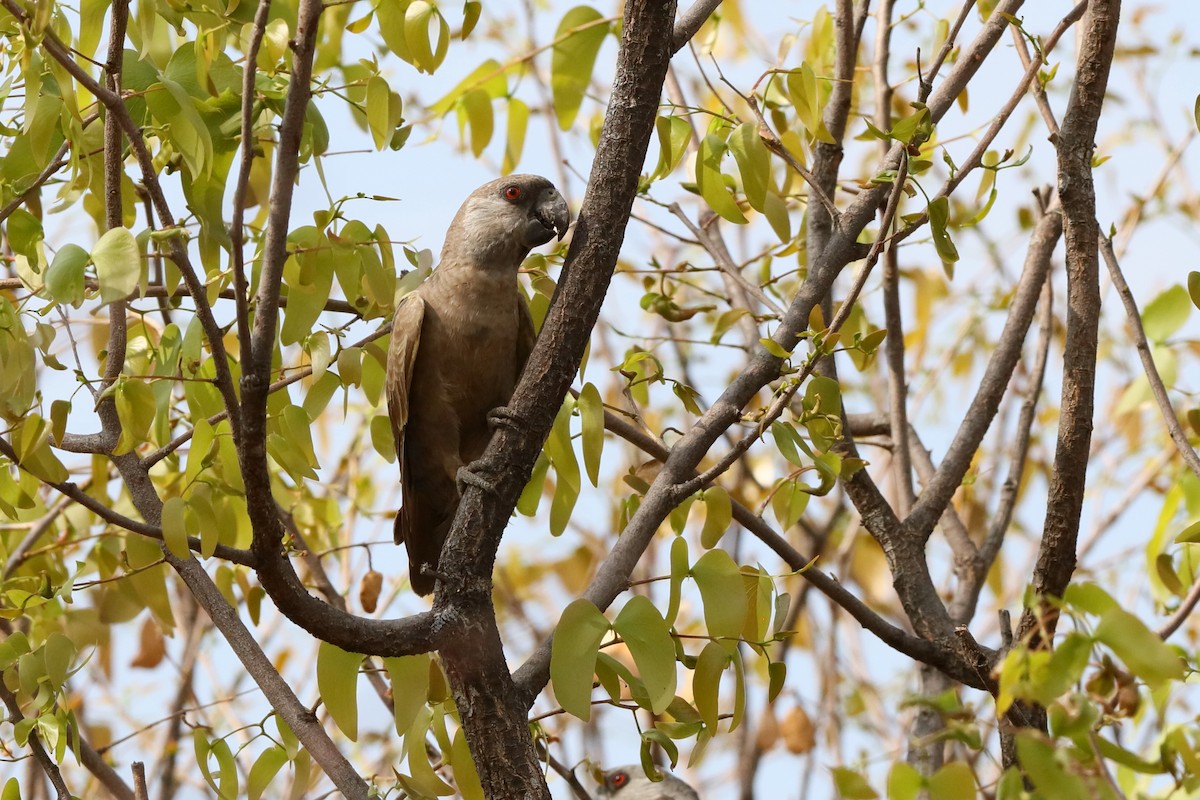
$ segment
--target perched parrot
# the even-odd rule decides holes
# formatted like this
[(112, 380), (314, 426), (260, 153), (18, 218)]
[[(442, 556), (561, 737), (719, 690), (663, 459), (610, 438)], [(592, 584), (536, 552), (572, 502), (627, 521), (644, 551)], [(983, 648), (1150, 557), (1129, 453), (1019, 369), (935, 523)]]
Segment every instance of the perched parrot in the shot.
[(598, 790), (599, 796), (617, 798), (621, 800), (700, 800), (697, 792), (689, 785), (680, 779), (669, 773), (664, 773), (662, 781), (654, 782), (648, 778), (640, 767), (631, 765), (608, 770), (603, 775), (603, 781)]
[(402, 299), (395, 312), (387, 365), (387, 402), (400, 468), (402, 504), (395, 521), (394, 537), (407, 546), (412, 589), (422, 596), (433, 592), (441, 550), (459, 503), (458, 470), (481, 456), (491, 437), (488, 414), (508, 403), (535, 340), (533, 324), (517, 283), (517, 269), (532, 248), (564, 235), (570, 221), (567, 204), (549, 180), (535, 175), (511, 175), (482, 185), (465, 200), (448, 229), (438, 266), (416, 290)]

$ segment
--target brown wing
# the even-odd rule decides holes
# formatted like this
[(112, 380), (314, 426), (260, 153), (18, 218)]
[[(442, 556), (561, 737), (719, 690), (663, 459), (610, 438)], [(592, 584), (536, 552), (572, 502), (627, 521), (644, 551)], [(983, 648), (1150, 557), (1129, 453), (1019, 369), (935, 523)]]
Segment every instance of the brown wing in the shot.
[(402, 300), (394, 317), (386, 383), (389, 411), (400, 469), (402, 506), (397, 514), (394, 527), (394, 541), (405, 545), (410, 561), (410, 582), (416, 594), (429, 595), (434, 589), (435, 578), (422, 568), (426, 566), (436, 569), (448, 528), (457, 506), (458, 496), (454, 478), (459, 467), (457, 421), (444, 393), (443, 378), (439, 371), (439, 360), (421, 349), (422, 332), (427, 346), (431, 345), (426, 301), (420, 293), (412, 293)]
[(425, 300), (415, 292), (403, 297), (395, 311), (386, 371), (386, 386), (388, 410), (395, 442), (395, 448), (403, 472), (403, 455), (404, 431), (410, 416), (410, 394), (413, 373), (419, 347), (425, 310)]
[(412, 469), (406, 458), (405, 431), (410, 419), (412, 380), (420, 342), (425, 310), (425, 301), (418, 293), (411, 293), (401, 300), (395, 312), (387, 362), (386, 383), (388, 410), (392, 428), (402, 487), (402, 510), (397, 514), (394, 526), (394, 540), (397, 545), (412, 539), (410, 529), (412, 518)]

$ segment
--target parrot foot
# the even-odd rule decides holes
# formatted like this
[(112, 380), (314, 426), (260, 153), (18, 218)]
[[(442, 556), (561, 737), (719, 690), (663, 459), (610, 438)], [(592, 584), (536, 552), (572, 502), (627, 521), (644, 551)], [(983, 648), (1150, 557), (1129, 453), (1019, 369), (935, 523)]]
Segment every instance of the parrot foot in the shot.
[(460, 496), (464, 494), (467, 486), (473, 486), (491, 494), (497, 494), (498, 490), (494, 483), (475, 472), (469, 464), (459, 468), (456, 477), (456, 484)]
[(518, 430), (525, 425), (526, 421), (506, 406), (498, 406), (487, 413), (487, 422), (492, 430), (503, 427), (513, 430)]

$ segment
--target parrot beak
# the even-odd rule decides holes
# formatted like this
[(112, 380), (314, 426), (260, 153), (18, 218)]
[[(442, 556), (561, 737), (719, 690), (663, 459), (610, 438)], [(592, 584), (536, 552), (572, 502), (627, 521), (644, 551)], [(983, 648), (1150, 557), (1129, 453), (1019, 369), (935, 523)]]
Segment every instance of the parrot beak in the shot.
[(535, 210), (535, 215), (548, 231), (552, 231), (557, 234), (557, 238), (560, 242), (567, 232), (570, 222), (569, 210), (565, 201), (556, 189), (552, 188), (541, 195)]

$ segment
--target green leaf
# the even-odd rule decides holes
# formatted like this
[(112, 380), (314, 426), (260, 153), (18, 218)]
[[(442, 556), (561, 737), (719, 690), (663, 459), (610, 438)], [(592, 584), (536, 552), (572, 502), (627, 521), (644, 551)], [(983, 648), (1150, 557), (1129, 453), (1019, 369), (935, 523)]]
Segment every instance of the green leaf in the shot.
[(670, 553), (670, 573), (668, 610), (664, 618), (668, 625), (674, 625), (680, 606), (683, 580), (687, 577), (689, 570), (689, 557), (687, 540), (682, 536), (676, 536), (671, 546)]
[(1187, 290), (1192, 303), (1195, 307), (1200, 308), (1200, 272), (1192, 271), (1188, 273), (1187, 284)]
[(455, 783), (464, 800), (486, 800), (475, 764), (469, 749), (466, 738), (461, 728), (455, 732), (450, 752), (451, 757), (450, 762), (453, 769)]
[(596, 658), (601, 642), (610, 629), (609, 622), (591, 601), (581, 598), (572, 602), (564, 611), (555, 632), (552, 644), (550, 675), (556, 699), (564, 710), (585, 721), (590, 719), (593, 678), (596, 670)]
[(721, 643), (713, 641), (705, 645), (697, 660), (692, 681), (693, 697), (696, 708), (710, 733), (716, 733), (719, 719), (719, 692), (721, 676), (730, 663), (730, 654)]
[(948, 232), (949, 202), (947, 197), (943, 196), (934, 199), (928, 206), (928, 214), (933, 238), (936, 251), (944, 264), (955, 264), (959, 259), (959, 254)]
[(576, 406), (580, 412), (582, 432), (581, 440), (584, 463), (588, 477), (593, 486), (598, 486), (599, 471), (604, 438), (604, 408), (599, 392), (593, 383), (585, 383), (576, 401)]
[(757, 124), (747, 122), (737, 127), (728, 140), (728, 144), (738, 166), (746, 199), (752, 207), (761, 212), (765, 210), (768, 192), (771, 188), (770, 154), (758, 133)]
[(382, 660), (392, 686), (395, 729), (398, 735), (402, 736), (408, 731), (420, 710), (426, 702), (430, 680), (430, 672), (432, 656), (426, 653), (412, 656), (383, 658)]
[(693, 129), (687, 118), (674, 116), (666, 117), (659, 116), (656, 120), (656, 130), (659, 146), (659, 162), (650, 180), (659, 180), (674, 171), (685, 156), (688, 142), (691, 137)]
[[(446, 54), (449, 40), (449, 27), (441, 13), (426, 0), (413, 0), (405, 10), (404, 35), (412, 62), (420, 71), (432, 73), (440, 66)], [(436, 45), (430, 38), (429, 22), (436, 17), (437, 37)]]
[[(44, 230), (41, 220), (29, 211), (22, 207), (16, 207), (5, 222), (5, 230), (9, 245), (14, 252), (25, 256), (32, 262), (38, 263), (39, 259), (38, 245), (44, 238)], [(12, 157), (12, 148), (5, 157), (5, 167), (9, 166), (6, 160)]]
[(889, 773), (887, 785), (887, 794), (888, 800), (916, 800), (922, 786), (922, 777), (916, 769), (904, 761), (896, 761)]
[(1017, 752), (1020, 765), (1043, 797), (1059, 800), (1089, 800), (1092, 796), (1082, 779), (1066, 770), (1056, 759), (1055, 748), (1041, 737), (1027, 733), (1019, 733), (1017, 739)]
[(22, 800), (19, 783), (17, 777), (11, 777), (6, 782), (2, 792), (0, 792), (0, 800)]
[(732, 522), (732, 501), (727, 491), (719, 486), (713, 486), (703, 492), (702, 497), (705, 507), (705, 519), (701, 535), (701, 546), (710, 550), (716, 546)]
[(974, 774), (972, 770), (965, 762), (955, 761), (945, 765), (928, 779), (929, 800), (958, 800), (977, 796)]
[(56, 631), (49, 635), (43, 647), (43, 652), (45, 663), (46, 676), (52, 688), (57, 692), (63, 689), (72, 663), (76, 655), (76, 648), (73, 642), (65, 635)]
[(824, 98), (812, 66), (807, 62), (803, 62), (800, 68), (791, 70), (787, 75), (786, 82), (787, 92), (801, 124), (814, 139), (833, 144), (833, 138), (825, 127), (823, 120)]
[(1185, 528), (1175, 539), (1175, 543), (1195, 543), (1200, 542), (1200, 519)]
[(85, 269), (90, 257), (87, 251), (77, 245), (67, 244), (59, 249), (45, 275), (45, 286), (54, 302), (68, 304), (78, 308), (84, 299), (85, 279)]
[(759, 343), (774, 357), (785, 360), (789, 358), (791, 354), (781, 345), (773, 339), (764, 337), (759, 339)]
[(746, 224), (747, 222), (725, 182), (721, 170), (721, 159), (727, 148), (725, 141), (713, 134), (708, 134), (701, 141), (698, 155), (695, 164), (695, 179), (698, 191), (712, 210), (727, 221), (737, 224)]
[(465, 130), (465, 126), (469, 124), (470, 134), (470, 147), (473, 154), (478, 159), (492, 138), (494, 127), (494, 114), (491, 97), (482, 90), (476, 89), (468, 92), (462, 97), (458, 114), (460, 133)]
[(626, 643), (649, 695), (651, 712), (661, 714), (674, 699), (676, 684), (675, 649), (669, 628), (658, 610), (645, 595), (635, 595), (623, 608), (613, 623), (613, 629)]
[(352, 741), (358, 741), (358, 719), (357, 692), (359, 668), (363, 659), (362, 655), (345, 651), (322, 640), (319, 646), (316, 666), (318, 691), (335, 724)]
[(249, 772), (247, 790), (249, 800), (259, 800), (265, 790), (269, 786), (280, 769), (288, 760), (287, 752), (281, 747), (277, 745), (268, 748), (261, 753), (255, 761)]
[(108, 230), (99, 240), (91, 252), (91, 259), (96, 267), (102, 303), (108, 303), (125, 298), (137, 288), (142, 269), (141, 254), (135, 237), (127, 228), (119, 227)]
[(844, 767), (834, 767), (832, 771), (834, 784), (839, 796), (845, 800), (875, 800), (879, 795), (872, 789), (864, 776), (858, 772)]
[(1112, 607), (1104, 613), (1095, 631), (1096, 638), (1113, 650), (1131, 671), (1154, 689), (1166, 681), (1181, 680), (1184, 674), (1184, 664), (1177, 652), (1134, 615), (1120, 607)]
[(1142, 314), (1142, 322), (1147, 338), (1153, 342), (1163, 342), (1179, 330), (1187, 321), (1191, 313), (1190, 290), (1192, 281), (1189, 276), (1189, 290), (1177, 284), (1164, 291), (1148, 303)]
[(507, 139), (501, 169), (501, 173), (505, 175), (512, 173), (520, 162), (523, 151), (530, 113), (528, 105), (516, 97), (508, 99)]
[(181, 497), (175, 496), (167, 499), (163, 504), (161, 515), (161, 526), (165, 543), (172, 554), (181, 559), (188, 559), (192, 557), (188, 541), (185, 521), (186, 501)]
[(692, 574), (700, 591), (703, 602), (705, 621), (709, 635), (720, 638), (738, 639), (741, 635), (746, 613), (746, 600), (740, 570), (728, 553), (719, 548), (704, 553), (692, 568)]
[(556, 42), (551, 59), (551, 89), (555, 113), (561, 130), (568, 131), (574, 124), (590, 81), (598, 52), (608, 32), (609, 26), (605, 24), (595, 24), (604, 17), (598, 10), (585, 6), (578, 6), (568, 11), (561, 20), (555, 35)]
[(122, 430), (114, 455), (126, 453), (144, 441), (153, 422), (157, 407), (151, 387), (144, 381), (132, 379), (118, 380), (115, 389), (115, 403)]
[(374, 75), (367, 81), (366, 92), (366, 114), (369, 128), (376, 150), (382, 150), (389, 144), (394, 126), (389, 126), (391, 92), (386, 80), (381, 75)]

